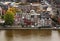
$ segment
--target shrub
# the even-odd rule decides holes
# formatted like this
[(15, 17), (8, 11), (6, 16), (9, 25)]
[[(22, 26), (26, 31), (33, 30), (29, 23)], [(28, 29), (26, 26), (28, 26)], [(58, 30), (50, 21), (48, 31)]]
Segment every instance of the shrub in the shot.
[(14, 22), (14, 16), (13, 12), (9, 11), (8, 10), (4, 16), (5, 21), (5, 25), (12, 25)]

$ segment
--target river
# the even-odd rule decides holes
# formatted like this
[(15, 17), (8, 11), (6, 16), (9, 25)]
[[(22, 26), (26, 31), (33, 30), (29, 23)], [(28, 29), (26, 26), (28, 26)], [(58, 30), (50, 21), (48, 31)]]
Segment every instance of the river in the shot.
[(60, 30), (0, 30), (0, 41), (59, 41), (60, 39)]

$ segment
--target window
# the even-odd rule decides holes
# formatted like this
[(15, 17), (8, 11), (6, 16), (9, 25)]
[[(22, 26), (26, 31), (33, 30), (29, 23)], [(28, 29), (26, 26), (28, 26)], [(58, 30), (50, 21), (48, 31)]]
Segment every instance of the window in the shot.
[(34, 15), (32, 15), (31, 18), (34, 18)]
[(39, 18), (41, 18), (41, 16), (39, 15), (36, 16)]

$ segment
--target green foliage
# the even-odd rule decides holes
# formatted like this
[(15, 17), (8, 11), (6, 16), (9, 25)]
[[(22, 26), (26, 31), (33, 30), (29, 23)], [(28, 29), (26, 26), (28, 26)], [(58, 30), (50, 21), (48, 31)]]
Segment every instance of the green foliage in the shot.
[(1, 15), (1, 19), (4, 19), (4, 15)]
[(7, 25), (12, 25), (14, 22), (14, 15), (11, 11), (7, 11), (5, 15), (4, 16), (6, 26)]

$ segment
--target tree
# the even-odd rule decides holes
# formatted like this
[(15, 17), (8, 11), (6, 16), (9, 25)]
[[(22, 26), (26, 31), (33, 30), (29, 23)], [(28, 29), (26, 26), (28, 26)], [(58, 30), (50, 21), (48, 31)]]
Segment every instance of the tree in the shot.
[(14, 13), (12, 14), (16, 14), (16, 8), (12, 7), (10, 7), (10, 9), (9, 7), (7, 11), (10, 11)]
[(12, 25), (14, 22), (14, 16), (13, 12), (9, 11), (8, 10), (4, 16), (6, 26), (7, 25)]

